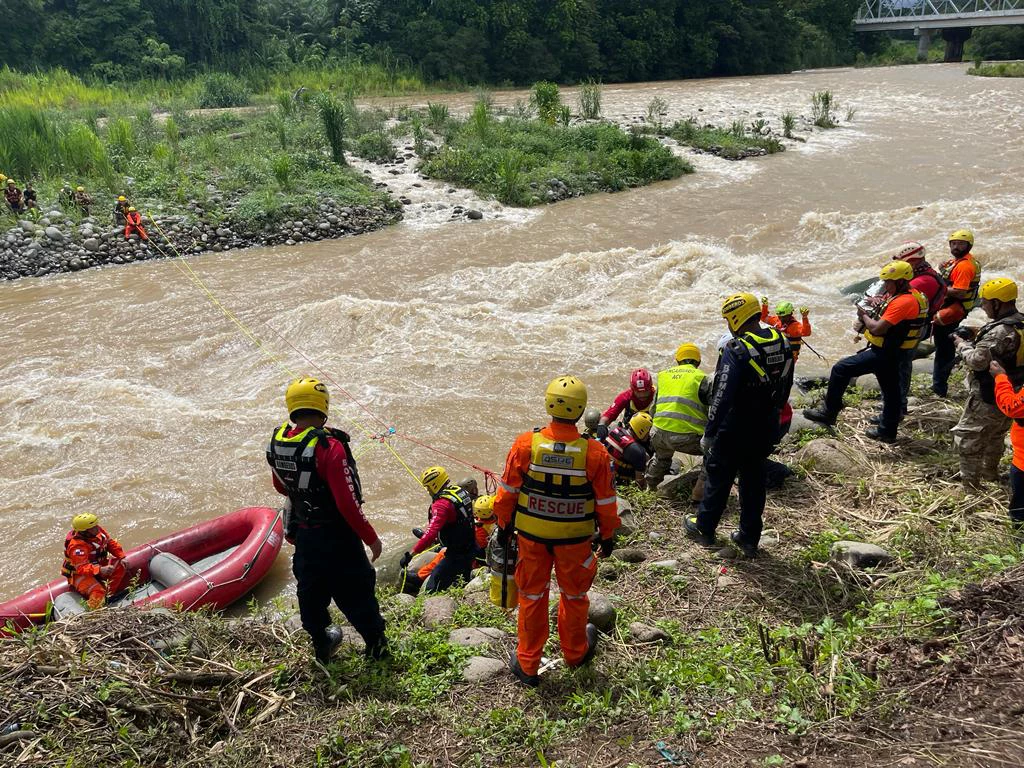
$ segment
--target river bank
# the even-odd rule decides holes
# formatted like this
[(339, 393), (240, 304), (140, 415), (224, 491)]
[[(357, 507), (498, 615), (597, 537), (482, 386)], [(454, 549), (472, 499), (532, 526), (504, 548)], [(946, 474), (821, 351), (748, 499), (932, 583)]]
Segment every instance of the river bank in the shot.
[[(217, 767), (249, 761), (263, 765), (458, 766), (648, 766), (665, 764), (824, 767), (883, 760), (909, 766), (1017, 764), (1024, 738), (1019, 705), (1024, 623), (1015, 607), (1024, 596), (1023, 550), (1006, 529), (1004, 490), (994, 485), (982, 497), (966, 498), (948, 478), (955, 463), (949, 431), (957, 410), (927, 396), (927, 380), (920, 378), (901, 447), (878, 446), (859, 437), (878, 404), (869, 391), (858, 395), (838, 426), (839, 443), (817, 429), (789, 436), (778, 456), (797, 472), (770, 496), (761, 558), (739, 561), (690, 543), (678, 525), (688, 494), (686, 475), (667, 481), (660, 494), (634, 492), (615, 556), (601, 564), (591, 599), (591, 618), (605, 631), (595, 663), (576, 672), (561, 667), (555, 639), (547, 651), (555, 661), (535, 693), (516, 685), (505, 664), (514, 647), (515, 618), (492, 606), (479, 583), (440, 596), (415, 598), (380, 589), (394, 658), (381, 666), (364, 661), (358, 636), (345, 626), (345, 641), (326, 672), (314, 664), (289, 600), (280, 597), (238, 618), (163, 611), (101, 611), (0, 642), (0, 757), (29, 764), (203, 765)], [(735, 523), (734, 509), (725, 517), (721, 539)]]

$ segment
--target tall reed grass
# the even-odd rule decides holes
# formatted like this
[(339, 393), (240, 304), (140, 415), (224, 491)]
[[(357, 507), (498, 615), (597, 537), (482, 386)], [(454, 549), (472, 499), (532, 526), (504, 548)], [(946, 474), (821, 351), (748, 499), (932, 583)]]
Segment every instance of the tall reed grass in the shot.
[(98, 177), (111, 183), (115, 175), (104, 145), (93, 131), (82, 122), (56, 121), (41, 110), (24, 107), (0, 107), (0, 168), (6, 173), (25, 180), (38, 180), (43, 178), (61, 176), (83, 176)]

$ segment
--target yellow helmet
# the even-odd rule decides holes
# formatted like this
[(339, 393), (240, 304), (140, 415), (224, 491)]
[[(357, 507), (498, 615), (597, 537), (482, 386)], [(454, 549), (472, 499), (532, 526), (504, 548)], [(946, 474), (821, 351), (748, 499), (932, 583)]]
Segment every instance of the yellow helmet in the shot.
[(421, 475), (420, 480), (421, 485), (427, 489), (431, 496), (436, 496), (449, 482), (449, 476), (446, 470), (439, 466), (431, 466), (424, 470)]
[(98, 524), (98, 519), (96, 515), (92, 513), (82, 513), (73, 517), (72, 524), (73, 531), (80, 532), (90, 529)]
[(82, 186), (77, 186), (76, 189), (76, 191), (80, 192), (84, 192), (85, 190), (86, 189)]
[(629, 427), (639, 441), (646, 440), (653, 426), (653, 420), (650, 414), (646, 412), (638, 412), (629, 420)]
[(585, 384), (579, 379), (570, 375), (556, 378), (550, 382), (545, 392), (545, 404), (548, 414), (553, 417), (577, 421), (583, 414), (587, 404), (587, 390)]
[(684, 343), (678, 347), (675, 353), (675, 359), (677, 364), (687, 360), (695, 361), (699, 365), (701, 361), (701, 353), (698, 347), (692, 343)]
[(16, 181), (12, 178), (8, 178), (6, 183), (10, 186), (14, 186), (16, 185)]
[(897, 260), (883, 266), (879, 274), (880, 280), (911, 280), (914, 275), (912, 266), (907, 262)]
[(495, 495), (484, 495), (479, 497), (474, 501), (473, 506), (474, 515), (477, 520), (481, 522), (490, 522), (495, 518), (494, 509)]
[(122, 195), (117, 197), (118, 202), (126, 202), (127, 198), (124, 196)]
[(128, 209), (129, 212), (136, 212), (137, 209), (133, 206), (130, 206)]
[(754, 316), (760, 314), (760, 303), (754, 295), (749, 293), (738, 293), (731, 296), (724, 301), (722, 307), (722, 316), (727, 320), (730, 330), (734, 332)]
[(951, 233), (948, 239), (950, 242), (955, 241), (967, 241), (972, 247), (974, 244), (974, 234), (969, 230), (965, 229), (961, 229)]
[(329, 407), (329, 393), (326, 386), (316, 378), (300, 378), (293, 381), (288, 385), (285, 395), (286, 405), (289, 415), (299, 410), (312, 410), (327, 416)]
[(1013, 302), (1017, 300), (1018, 296), (1018, 286), (1014, 281), (1008, 278), (998, 278), (987, 281), (982, 287), (979, 294), (982, 300), (998, 300), (1004, 302)]

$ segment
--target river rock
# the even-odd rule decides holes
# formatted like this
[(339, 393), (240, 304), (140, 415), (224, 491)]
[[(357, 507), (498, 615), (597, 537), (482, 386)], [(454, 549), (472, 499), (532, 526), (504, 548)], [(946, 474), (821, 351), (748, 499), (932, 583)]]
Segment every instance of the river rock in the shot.
[(466, 215), (468, 219), (473, 220), (481, 220), (483, 217), (483, 213), (477, 210), (469, 210)]
[(49, 239), (59, 243), (64, 241), (64, 236), (60, 229), (54, 226), (49, 226), (45, 228), (45, 234)]
[(435, 558), (437, 553), (432, 551), (425, 551), (427, 552), (422, 552), (413, 557), (408, 567), (408, 571), (415, 574), (422, 568), (430, 563)]
[(380, 585), (397, 586), (401, 577), (401, 570), (399, 562), (404, 554), (413, 546), (417, 539), (410, 536), (402, 546), (393, 548), (384, 552), (374, 565), (377, 573), (377, 580)]
[(647, 559), (647, 555), (642, 550), (634, 548), (624, 548), (613, 551), (613, 556), (620, 561), (628, 563), (640, 563)]
[(606, 580), (613, 581), (618, 578), (618, 570), (613, 563), (606, 562), (601, 562), (598, 567), (598, 576)]
[(435, 628), (451, 622), (454, 617), (457, 606), (455, 600), (450, 597), (441, 595), (427, 598), (424, 602), (423, 611), (423, 624), (429, 628)]
[(90, 238), (85, 239), (82, 243), (82, 247), (91, 252), (95, 252), (99, 250), (100, 246), (100, 241), (94, 238)]
[(679, 566), (679, 561), (676, 559), (668, 559), (666, 560), (656, 561), (651, 563), (649, 567), (664, 570), (676, 570)]
[(463, 680), (469, 683), (481, 683), (494, 678), (508, 671), (508, 668), (504, 662), (491, 658), (475, 656), (470, 658), (463, 672)]
[(871, 544), (844, 540), (835, 542), (831, 548), (831, 556), (833, 560), (846, 563), (855, 568), (861, 568), (874, 567), (888, 564), (896, 558), (884, 548)]
[(689, 499), (694, 485), (700, 473), (699, 470), (692, 470), (676, 476), (668, 476), (657, 486), (657, 495), (662, 498), (669, 499)]
[(302, 623), (300, 614), (296, 611), (284, 621), (284, 628), (290, 633), (295, 633), (302, 629)]
[(831, 438), (820, 438), (811, 441), (796, 453), (797, 461), (808, 470), (818, 472), (857, 477), (866, 476), (871, 470), (866, 457), (860, 450), (847, 443)]
[(410, 607), (416, 602), (416, 598), (412, 595), (405, 593), (397, 593), (390, 598), (390, 602), (397, 607), (406, 608)]
[(25, 220), (20, 220), (18, 223), (19, 227), (26, 233), (31, 234), (35, 232), (36, 226), (33, 222)]
[(617, 611), (609, 598), (601, 593), (597, 592), (591, 591), (589, 595), (590, 605), (589, 604), (588, 622), (594, 624), (597, 628), (603, 632), (608, 633), (614, 628), (617, 616)]
[(478, 628), (458, 628), (451, 631), (449, 635), (449, 644), (464, 647), (473, 647), (488, 646), (505, 639), (509, 636), (500, 629), (492, 627), (480, 627)]
[(489, 589), (490, 583), (490, 578), (486, 569), (481, 569), (481, 572), (474, 576), (465, 586), (463, 590), (465, 594), (471, 594), (477, 592), (481, 592)]
[(659, 628), (650, 626), (639, 622), (630, 623), (629, 630), (630, 636), (633, 642), (638, 644), (661, 643), (666, 643), (671, 639), (668, 633)]

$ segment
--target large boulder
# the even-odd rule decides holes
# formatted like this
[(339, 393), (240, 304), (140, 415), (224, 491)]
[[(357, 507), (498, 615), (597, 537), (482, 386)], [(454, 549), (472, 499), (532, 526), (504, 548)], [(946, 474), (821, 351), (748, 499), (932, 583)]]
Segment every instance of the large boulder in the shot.
[(598, 592), (591, 591), (589, 595), (590, 604), (589, 607), (588, 622), (594, 624), (597, 628), (603, 632), (608, 633), (614, 628), (617, 616), (616, 609), (608, 597)]
[(418, 540), (410, 536), (403, 546), (386, 550), (374, 564), (376, 569), (378, 584), (397, 587), (401, 579), (401, 570), (399, 563), (402, 557)]
[(798, 463), (810, 471), (849, 476), (865, 476), (872, 471), (866, 457), (860, 450), (848, 444), (832, 438), (819, 438), (811, 441), (796, 453)]
[(504, 662), (491, 658), (475, 656), (470, 658), (463, 672), (463, 679), (469, 683), (481, 683), (494, 678), (508, 671), (508, 667)]
[(435, 628), (442, 625), (450, 623), (453, 619), (457, 606), (455, 600), (447, 596), (441, 595), (439, 596), (429, 597), (424, 601), (423, 612), (423, 624), (429, 628)]
[(449, 635), (449, 643), (456, 646), (465, 647), (472, 647), (489, 646), (504, 639), (508, 636), (503, 630), (492, 627), (471, 628), (460, 628), (452, 630)]
[(885, 565), (893, 561), (895, 557), (882, 547), (873, 544), (844, 540), (835, 542), (831, 548), (831, 556), (833, 560), (846, 563), (854, 568), (860, 568), (875, 567)]

